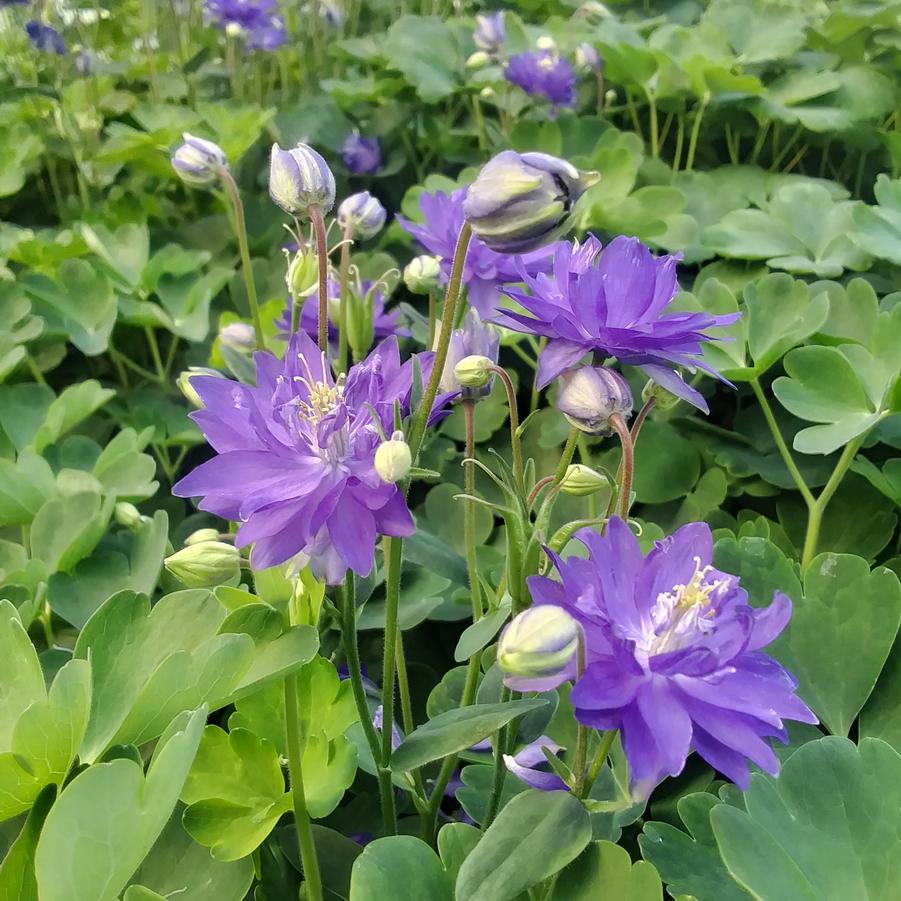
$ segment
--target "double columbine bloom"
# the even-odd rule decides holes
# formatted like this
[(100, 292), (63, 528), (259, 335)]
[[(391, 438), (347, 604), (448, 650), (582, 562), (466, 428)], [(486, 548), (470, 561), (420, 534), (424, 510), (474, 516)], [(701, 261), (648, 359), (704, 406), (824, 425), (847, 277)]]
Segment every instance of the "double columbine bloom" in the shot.
[(241, 38), (249, 49), (274, 50), (283, 45), (287, 39), (284, 22), (279, 12), (277, 0), (205, 0), (203, 7), (205, 19), (229, 35)]
[[(414, 523), (400, 488), (381, 479), (373, 463), (383, 433), (392, 432), (395, 404), (404, 413), (408, 412), (414, 361), (401, 364), (396, 340), (388, 339), (344, 376), (334, 378), (325, 359), (313, 342), (302, 330), (291, 339), (283, 362), (268, 353), (256, 354), (256, 387), (217, 378), (196, 377), (191, 381), (205, 407), (191, 414), (218, 455), (177, 483), (173, 490), (178, 497), (203, 496), (200, 508), (241, 524), (235, 539), (238, 547), (254, 544), (251, 561), (257, 570), (294, 560), (299, 568), (309, 562), (315, 575), (331, 584), (341, 583), (348, 568), (363, 576), (372, 570), (377, 535), (404, 536), (413, 533)], [(420, 355), (420, 368), (427, 379), (431, 364), (430, 355)]]
[(574, 69), (568, 61), (551, 50), (545, 49), (536, 52), (528, 51), (511, 57), (505, 70), (505, 76), (508, 81), (516, 85), (531, 96), (547, 99), (555, 106), (572, 107), (576, 102), (576, 77)]
[[(588, 548), (588, 559), (552, 557), (562, 581), (536, 575), (527, 580), (535, 605), (560, 607), (582, 626), (587, 666), (573, 687), (571, 698), (578, 721), (597, 730), (619, 729), (630, 766), (633, 795), (645, 798), (666, 775), (679, 775), (691, 750), (743, 788), (748, 786), (748, 760), (775, 776), (779, 765), (768, 739), (787, 741), (784, 719), (816, 724), (817, 718), (795, 694), (796, 680), (763, 650), (783, 631), (791, 616), (791, 601), (778, 591), (768, 608), (752, 608), (736, 577), (717, 570), (711, 565), (713, 547), (709, 527), (701, 522), (685, 525), (643, 557), (636, 538), (622, 520), (613, 518), (605, 536), (586, 528), (575, 535)], [(573, 676), (574, 661), (559, 661), (557, 678), (508, 678), (513, 687), (544, 690)]]
[(637, 238), (617, 237), (603, 250), (599, 241), (591, 235), (585, 243), (557, 244), (551, 274), (533, 274), (521, 266), (520, 275), (528, 290), (505, 287), (505, 293), (518, 302), (529, 315), (516, 311), (505, 311), (504, 324), (516, 330), (548, 338), (548, 343), (539, 360), (538, 383), (542, 388), (591, 352), (602, 357), (616, 357), (620, 363), (638, 367), (649, 377), (675, 395), (706, 412), (707, 406), (702, 394), (683, 381), (675, 367), (682, 366), (693, 372), (698, 368), (719, 379), (720, 375), (700, 358), (703, 343), (714, 339), (706, 331), (733, 323), (740, 314), (714, 316), (698, 312), (666, 313), (679, 290), (676, 272), (679, 255), (655, 257)]

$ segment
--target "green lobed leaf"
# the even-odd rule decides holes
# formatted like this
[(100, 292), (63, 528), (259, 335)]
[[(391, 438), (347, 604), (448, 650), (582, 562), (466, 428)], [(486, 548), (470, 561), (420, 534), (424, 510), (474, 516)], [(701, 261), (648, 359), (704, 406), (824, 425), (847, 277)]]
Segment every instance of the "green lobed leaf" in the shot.
[(349, 901), (384, 901), (389, 898), (393, 901), (452, 901), (454, 895), (451, 882), (438, 857), (427, 844), (414, 837), (401, 835), (381, 838), (367, 845), (360, 856), (354, 861), (350, 886)]

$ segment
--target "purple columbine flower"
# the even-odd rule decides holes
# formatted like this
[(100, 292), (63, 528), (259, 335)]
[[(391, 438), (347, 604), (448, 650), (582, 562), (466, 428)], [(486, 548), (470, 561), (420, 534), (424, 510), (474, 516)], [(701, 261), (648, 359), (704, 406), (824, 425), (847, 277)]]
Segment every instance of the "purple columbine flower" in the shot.
[(708, 407), (701, 393), (686, 384), (675, 368), (682, 365), (690, 371), (700, 369), (725, 382), (717, 372), (700, 358), (703, 343), (714, 339), (705, 333), (708, 329), (733, 323), (741, 314), (714, 316), (699, 312), (665, 313), (679, 289), (675, 268), (681, 255), (655, 257), (637, 238), (617, 237), (604, 249), (593, 235), (583, 244), (557, 244), (552, 275), (532, 275), (524, 268), (520, 274), (529, 292), (507, 288), (504, 292), (521, 304), (531, 316), (507, 310), (502, 323), (513, 329), (542, 336), (550, 340), (539, 360), (538, 383), (541, 388), (590, 352), (617, 358), (621, 364), (637, 366), (663, 387), (706, 413)]
[(498, 359), (500, 336), (499, 330), (490, 323), (483, 323), (476, 309), (472, 309), (467, 312), (463, 328), (454, 330), (451, 335), (446, 361), (439, 386), (440, 390), (449, 392), (461, 390), (464, 397), (472, 399), (490, 394), (493, 382), (493, 376), (482, 388), (463, 388), (455, 375), (455, 366), (467, 357), (474, 356), (484, 357), (496, 365)]
[(506, 79), (519, 87), (531, 96), (544, 97), (556, 106), (574, 106), (576, 98), (575, 86), (576, 80), (574, 69), (566, 59), (549, 50), (541, 50), (537, 52), (528, 51), (511, 57), (505, 70)]
[[(399, 309), (385, 311), (385, 298), (383, 292), (370, 281), (364, 279), (355, 290), (362, 296), (371, 293), (373, 305), (373, 332), (376, 340), (381, 340), (390, 336), (406, 337), (410, 336), (410, 331), (401, 325), (401, 313)], [(314, 294), (303, 300), (300, 315), (298, 320), (299, 328), (315, 339), (318, 334), (318, 289)], [(340, 304), (340, 284), (335, 278), (327, 281), (329, 318), (328, 327), (329, 341), (338, 341), (337, 317)], [(276, 322), (280, 337), (288, 340), (291, 336), (291, 325), (292, 303), (290, 297), (281, 316)]]
[(380, 144), (378, 138), (365, 138), (355, 131), (346, 137), (341, 149), (341, 156), (350, 173), (354, 175), (368, 175), (377, 172), (382, 163)]
[[(235, 538), (238, 548), (254, 544), (250, 562), (258, 570), (294, 559), (298, 567), (310, 562), (315, 575), (331, 584), (340, 584), (348, 568), (363, 576), (372, 570), (377, 535), (407, 536), (415, 527), (401, 490), (383, 481), (374, 469), (374, 455), (381, 441), (379, 430), (392, 432), (396, 404), (404, 415), (409, 409), (414, 361), (401, 364), (397, 340), (388, 338), (365, 359), (336, 380), (318, 348), (303, 330), (291, 338), (284, 361), (266, 352), (255, 353), (256, 386), (224, 379), (198, 377), (191, 380), (205, 407), (191, 414), (217, 454), (174, 485), (173, 492), (179, 497), (203, 497), (200, 508), (241, 524)], [(419, 355), (422, 378), (428, 380), (433, 355)], [(441, 395), (436, 402), (433, 419), (450, 398)]]
[(817, 718), (795, 693), (797, 681), (776, 661), (761, 651), (783, 631), (791, 616), (791, 600), (778, 591), (767, 608), (752, 608), (738, 578), (711, 567), (713, 545), (710, 529), (704, 522), (685, 525), (643, 557), (637, 539), (622, 519), (612, 518), (605, 537), (586, 527), (575, 534), (588, 550), (588, 559), (550, 554), (563, 582), (540, 576), (529, 577), (528, 584), (534, 603), (562, 606), (581, 623), (586, 637), (587, 668), (570, 693), (578, 721), (594, 729), (620, 729), (635, 798), (646, 797), (665, 776), (680, 773), (691, 750), (744, 789), (749, 784), (748, 760), (775, 776), (779, 763), (767, 739), (787, 740), (783, 719), (816, 724)]
[(63, 56), (66, 52), (66, 44), (60, 33), (50, 25), (41, 22), (34, 18), (26, 23), (25, 28), (30, 43), (36, 50)]
[[(485, 321), (496, 315), (502, 287), (507, 284), (521, 282), (520, 264), (531, 276), (548, 270), (552, 261), (555, 244), (517, 257), (495, 252), (488, 247), (474, 234), (470, 241), (463, 272), (463, 283), (467, 286), (467, 300)], [(420, 198), (420, 208), (424, 220), (422, 224), (412, 222), (399, 215), (395, 218), (424, 248), (441, 260), (441, 275), (443, 284), (449, 279), (457, 239), (464, 222), (463, 204), (468, 188), (464, 186), (449, 195), (440, 191), (433, 194), (423, 193)]]
[(555, 773), (551, 771), (543, 748), (547, 748), (554, 755), (565, 748), (544, 735), (529, 744), (515, 755), (502, 755), (506, 768), (529, 787), (544, 791), (570, 790), (568, 784)]
[(241, 35), (249, 49), (273, 50), (283, 45), (287, 39), (284, 22), (278, 11), (278, 0), (204, 0), (203, 10), (206, 20), (227, 33)]

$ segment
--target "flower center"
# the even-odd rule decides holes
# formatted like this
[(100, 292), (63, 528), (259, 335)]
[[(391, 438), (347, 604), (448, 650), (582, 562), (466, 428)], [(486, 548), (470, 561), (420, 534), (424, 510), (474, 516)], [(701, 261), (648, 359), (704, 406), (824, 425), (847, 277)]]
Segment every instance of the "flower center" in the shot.
[(344, 376), (342, 373), (333, 387), (322, 381), (310, 383), (306, 382), (309, 394), (309, 400), (298, 402), (299, 415), (304, 419), (313, 424), (317, 423), (325, 416), (334, 410), (337, 405), (343, 401), (344, 383)]
[(688, 583), (675, 585), (671, 590), (659, 594), (650, 613), (650, 621), (646, 623), (636, 642), (637, 648), (649, 657), (681, 649), (702, 635), (712, 632), (716, 626), (713, 621), (716, 612), (711, 606), (711, 596), (725, 584), (724, 580), (712, 579), (708, 576), (714, 567), (708, 565), (701, 567), (700, 557), (694, 557), (695, 569)]

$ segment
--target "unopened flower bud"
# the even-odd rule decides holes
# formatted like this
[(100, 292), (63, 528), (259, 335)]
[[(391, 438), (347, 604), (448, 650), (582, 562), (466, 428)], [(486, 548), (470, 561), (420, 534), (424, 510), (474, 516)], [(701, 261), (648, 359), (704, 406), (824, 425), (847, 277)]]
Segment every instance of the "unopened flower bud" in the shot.
[(177, 149), (172, 158), (172, 166), (183, 182), (195, 186), (209, 186), (219, 179), (221, 171), (227, 168), (228, 164), (225, 152), (215, 143), (192, 135), (188, 133), (183, 133), (183, 142)]
[(395, 431), (389, 440), (383, 442), (376, 451), (374, 461), (374, 466), (379, 476), (387, 483), (395, 483), (406, 477), (412, 465), (411, 449), (404, 439), (403, 431)]
[(593, 0), (589, 0), (579, 7), (574, 14), (573, 18), (581, 18), (593, 23), (598, 24), (603, 21), (612, 17), (610, 10), (602, 3)]
[(479, 97), (484, 100), (492, 100), (496, 95), (495, 89), (489, 86), (485, 86), (479, 93)]
[(468, 57), (465, 64), (468, 69), (476, 69), (481, 68), (487, 65), (491, 62), (491, 58), (487, 52), (479, 50), (475, 52)]
[(116, 503), (114, 510), (114, 518), (117, 523), (133, 531), (137, 530), (147, 518), (143, 516), (133, 504), (121, 501)]
[(311, 206), (318, 206), (323, 214), (329, 212), (334, 205), (336, 189), (334, 177), (323, 157), (312, 148), (301, 143), (291, 150), (282, 150), (276, 142), (271, 151), (269, 190), (272, 200), (286, 212), (293, 216), (307, 219)]
[(165, 568), (189, 588), (211, 587), (224, 583), (237, 576), (240, 570), (240, 553), (234, 545), (219, 541), (206, 541), (186, 547), (165, 559)]
[(217, 370), (203, 367), (189, 367), (189, 369), (181, 372), (176, 382), (179, 389), (192, 406), (199, 408), (204, 406), (203, 402), (196, 389), (192, 384), (192, 380), (197, 377), (203, 377), (226, 378), (223, 374)]
[(632, 396), (628, 384), (622, 376), (608, 367), (587, 365), (566, 371), (560, 375), (556, 403), (557, 407), (571, 424), (582, 431), (598, 435), (610, 434), (613, 430), (609, 423), (610, 417), (617, 413), (627, 419), (632, 409)]
[(584, 191), (600, 178), (596, 172), (581, 172), (564, 160), (544, 153), (518, 153), (514, 151), (503, 151), (486, 164), (468, 190), (464, 203), (464, 216), (477, 236), (491, 249), (503, 253), (524, 253), (538, 248), (552, 241), (566, 229), (573, 206)]
[[(443, 392), (461, 391), (461, 396), (465, 399), (477, 399), (490, 393), (493, 376), (487, 372), (488, 377), (483, 383), (479, 377), (477, 386), (469, 386), (457, 378), (457, 365), (470, 357), (482, 361), (475, 364), (476, 368), (483, 370), (488, 365), (497, 362), (500, 338), (499, 329), (492, 324), (482, 322), (476, 310), (472, 309), (467, 312), (463, 329), (456, 329), (452, 332), (447, 352), (447, 356), (438, 389)], [(438, 335), (436, 335), (434, 351), (438, 344)], [(465, 367), (469, 375), (470, 367)]]
[(508, 676), (532, 679), (553, 677), (562, 673), (570, 666), (577, 651), (581, 637), (579, 624), (563, 608), (551, 605), (538, 605), (530, 608), (515, 616), (501, 634), (497, 649), (497, 662)]
[(441, 273), (440, 262), (435, 256), (422, 255), (413, 259), (404, 269), (403, 278), (407, 288), (414, 294), (426, 295), (435, 291), (440, 287), (440, 277)]
[(610, 485), (606, 476), (582, 464), (571, 464), (567, 469), (563, 479), (560, 484), (560, 490), (566, 494), (576, 496), (586, 496), (591, 495)]
[(488, 384), (492, 376), (489, 367), (494, 366), (493, 361), (484, 356), (472, 355), (464, 358), (454, 367), (454, 379), (465, 388), (481, 388)]
[(656, 408), (662, 411), (666, 411), (672, 409), (680, 402), (680, 398), (652, 379), (647, 382), (642, 390), (642, 401), (646, 403), (650, 398), (654, 397)]
[(205, 542), (219, 541), (219, 531), (214, 528), (204, 528), (195, 531), (188, 536), (184, 541), (185, 546), (191, 546)]
[(505, 14), (503, 10), (488, 14), (476, 15), (476, 26), (473, 36), (474, 43), (479, 50), (494, 54), (501, 49), (506, 40)]
[(378, 199), (367, 191), (352, 195), (344, 200), (338, 208), (337, 219), (338, 224), (344, 232), (349, 233), (349, 237), (357, 237), (364, 240), (374, 236), (384, 227), (387, 215), (385, 209)]
[(319, 271), (318, 258), (316, 252), (310, 248), (302, 247), (294, 255), (289, 265), (286, 280), (289, 293), (295, 298), (302, 298), (310, 296), (318, 290), (318, 279)]
[(597, 49), (592, 45), (588, 43), (582, 43), (577, 48), (575, 54), (576, 65), (583, 70), (602, 73), (604, 69), (603, 61)]
[(221, 343), (225, 346), (242, 353), (249, 353), (256, 347), (256, 338), (254, 329), (251, 325), (241, 322), (233, 322), (222, 327), (219, 331), (218, 336)]
[(541, 35), (536, 41), (536, 48), (542, 51), (546, 51), (554, 53), (557, 51), (557, 45), (555, 40), (549, 35)]
[(617, 96), (615, 89), (610, 89), (605, 92), (604, 99), (604, 105), (607, 107), (612, 106), (616, 102)]

